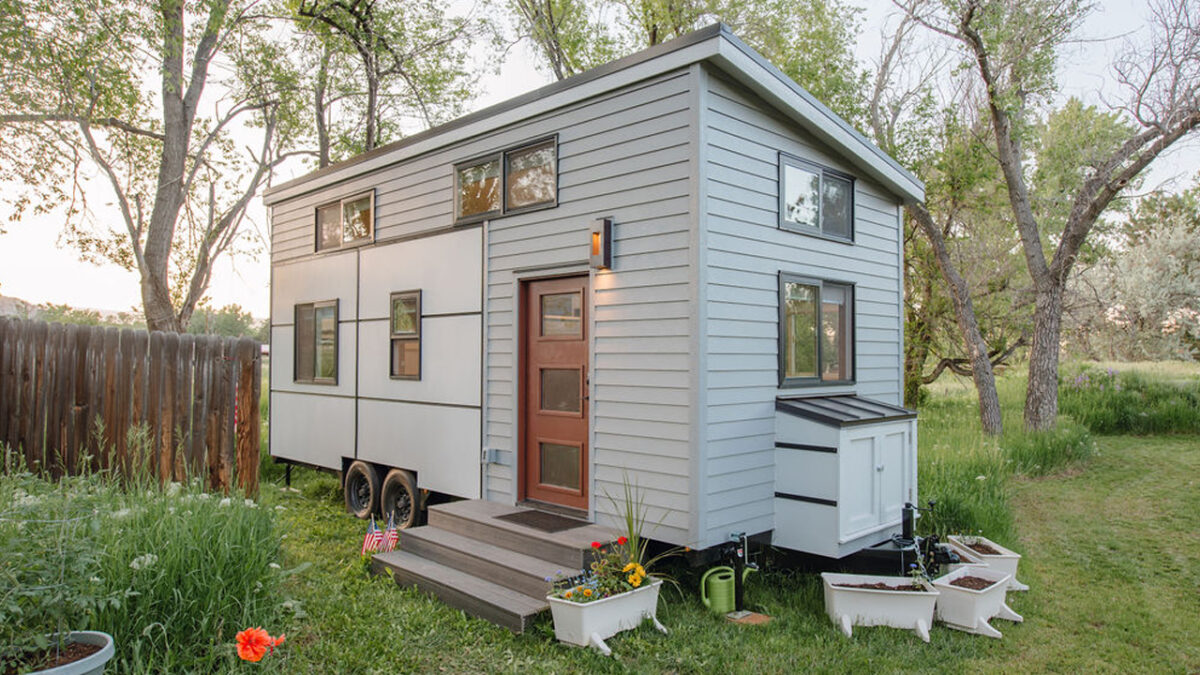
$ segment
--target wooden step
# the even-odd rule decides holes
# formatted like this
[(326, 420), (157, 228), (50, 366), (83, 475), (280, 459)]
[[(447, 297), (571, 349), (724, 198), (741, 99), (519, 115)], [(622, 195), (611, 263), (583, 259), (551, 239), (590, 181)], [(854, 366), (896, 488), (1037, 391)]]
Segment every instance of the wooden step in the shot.
[(545, 580), (564, 573), (570, 575), (578, 572), (576, 568), (564, 570), (563, 566), (432, 526), (423, 526), (403, 531), (400, 542), (400, 549), (495, 583), (533, 597), (542, 597), (549, 592), (552, 584)]
[(445, 565), (402, 550), (375, 554), (372, 560), (372, 571), (378, 574), (390, 569), (397, 584), (404, 586), (415, 586), (421, 590), (434, 595), (446, 604), (521, 634), (528, 627), (535, 616), (549, 607), (544, 598), (534, 598)]
[(616, 534), (607, 528), (592, 524), (558, 532), (546, 532), (500, 519), (496, 517), (526, 509), (482, 500), (465, 500), (428, 507), (428, 524), (432, 526), (499, 547), (549, 561), (566, 569), (583, 569), (591, 561), (592, 541), (608, 542), (616, 539)]

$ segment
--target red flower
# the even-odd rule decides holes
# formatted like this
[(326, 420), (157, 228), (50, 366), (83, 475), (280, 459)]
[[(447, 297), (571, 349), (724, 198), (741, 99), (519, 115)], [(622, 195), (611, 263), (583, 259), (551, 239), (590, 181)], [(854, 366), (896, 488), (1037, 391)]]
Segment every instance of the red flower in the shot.
[(620, 536), (617, 540), (618, 545), (625, 545), (628, 541), (626, 537), (624, 536)]
[(591, 541), (591, 546), (593, 549), (597, 549), (601, 548), (601, 543), (597, 541), (593, 541), (592, 543)]
[(274, 646), (284, 643), (285, 635), (281, 635), (277, 638), (273, 638), (262, 627), (255, 627), (246, 629), (236, 634), (237, 651), (240, 658), (248, 661), (259, 662), (268, 651), (273, 652)]

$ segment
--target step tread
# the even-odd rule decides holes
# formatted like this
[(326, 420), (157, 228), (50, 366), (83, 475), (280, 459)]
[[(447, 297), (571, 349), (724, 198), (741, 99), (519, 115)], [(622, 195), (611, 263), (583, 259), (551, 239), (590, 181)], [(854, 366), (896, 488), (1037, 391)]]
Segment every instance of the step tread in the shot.
[(406, 530), (401, 538), (400, 549), (404, 548), (405, 538), (412, 538), (447, 548), (539, 579), (552, 578), (561, 573), (571, 574), (576, 570), (564, 569), (563, 565), (515, 551), (434, 526), (428, 525)]
[(423, 580), (436, 588), (435, 595), (445, 602), (473, 614), (477, 612), (476, 603), (489, 606), (493, 611), (516, 618), (523, 625), (524, 620), (549, 608), (544, 598), (531, 597), (453, 568), (401, 550), (395, 550), (374, 555), (374, 561), (418, 578), (418, 587)]
[(481, 500), (463, 500), (428, 507), (430, 511), (483, 524), (495, 529), (523, 536), (550, 544), (582, 551), (590, 550), (593, 541), (609, 542), (617, 539), (617, 534), (609, 528), (594, 524), (557, 532), (547, 532), (499, 519), (495, 517), (530, 509)]

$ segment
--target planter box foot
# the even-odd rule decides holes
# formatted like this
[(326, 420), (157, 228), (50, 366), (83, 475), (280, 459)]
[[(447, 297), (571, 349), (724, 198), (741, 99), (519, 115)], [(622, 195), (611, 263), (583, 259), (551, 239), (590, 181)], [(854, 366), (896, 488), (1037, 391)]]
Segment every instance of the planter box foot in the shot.
[(1007, 604), (1003, 604), (995, 617), (998, 618), (1018, 623), (1023, 621), (1023, 617), (1012, 610)]
[(589, 645), (601, 652), (605, 656), (611, 656), (612, 652), (603, 639), (596, 633), (592, 633), (589, 639)]
[(656, 616), (652, 616), (650, 617), (654, 624), (655, 628), (664, 634), (668, 634), (669, 632), (667, 628), (658, 620)]
[(842, 615), (839, 619), (839, 625), (843, 633), (848, 637), (852, 637), (852, 623), (851, 618), (847, 615)]
[(929, 643), (930, 641), (929, 627), (924, 620), (918, 620), (914, 628), (914, 629), (917, 634), (924, 642)]

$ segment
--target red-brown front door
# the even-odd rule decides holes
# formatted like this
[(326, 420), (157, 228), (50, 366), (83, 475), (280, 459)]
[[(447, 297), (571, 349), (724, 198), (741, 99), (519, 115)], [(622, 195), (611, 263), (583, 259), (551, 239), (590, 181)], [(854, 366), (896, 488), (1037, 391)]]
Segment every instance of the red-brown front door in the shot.
[(522, 316), (521, 341), (523, 353), (521, 376), (523, 427), (522, 473), (524, 498), (580, 509), (588, 507), (588, 342), (586, 308), (588, 296), (588, 277), (581, 276), (525, 282), (522, 287)]

